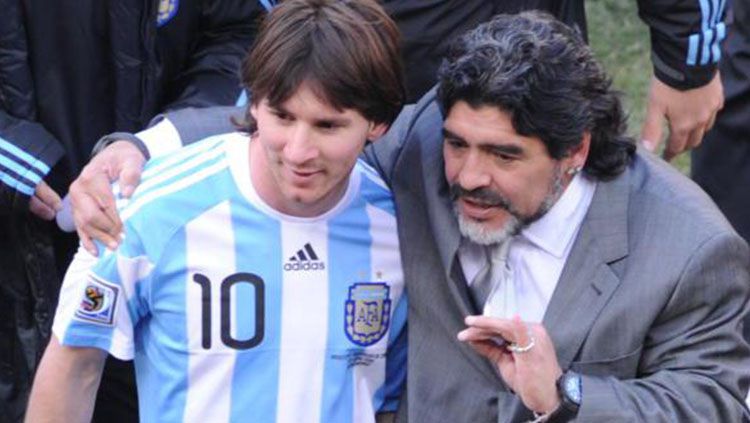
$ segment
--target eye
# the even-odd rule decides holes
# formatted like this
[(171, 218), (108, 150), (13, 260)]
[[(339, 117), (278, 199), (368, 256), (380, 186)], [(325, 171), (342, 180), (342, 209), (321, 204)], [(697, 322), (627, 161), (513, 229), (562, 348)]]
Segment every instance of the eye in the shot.
[(504, 164), (508, 164), (513, 163), (519, 160), (519, 156), (503, 151), (494, 150), (489, 152), (496, 162)]
[(333, 130), (341, 126), (336, 123), (331, 121), (320, 121), (322, 122), (318, 122), (316, 126), (321, 129), (326, 130)]
[(277, 110), (273, 110), (272, 113), (278, 119), (282, 121), (289, 122), (293, 120), (293, 117), (289, 114), (285, 112)]
[(462, 140), (452, 137), (446, 136), (444, 140), (445, 142), (450, 148), (455, 149), (459, 149), (464, 148), (466, 147), (466, 143)]

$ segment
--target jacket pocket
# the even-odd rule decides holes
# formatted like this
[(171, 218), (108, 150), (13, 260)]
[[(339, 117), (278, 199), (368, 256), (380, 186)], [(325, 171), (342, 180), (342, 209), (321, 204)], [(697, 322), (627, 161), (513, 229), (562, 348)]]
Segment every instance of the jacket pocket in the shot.
[(638, 348), (631, 352), (611, 358), (607, 358), (599, 360), (589, 360), (573, 361), (570, 366), (571, 369), (584, 375), (599, 376), (613, 376), (622, 379), (634, 377), (637, 373), (643, 347), (639, 346)]

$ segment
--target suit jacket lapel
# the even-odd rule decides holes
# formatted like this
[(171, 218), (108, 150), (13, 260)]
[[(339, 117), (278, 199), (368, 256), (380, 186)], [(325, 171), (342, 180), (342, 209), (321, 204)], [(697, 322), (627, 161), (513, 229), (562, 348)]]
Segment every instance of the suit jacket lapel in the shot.
[[(575, 356), (594, 322), (619, 283), (619, 279), (608, 264), (627, 256), (627, 244), (628, 172), (612, 181), (598, 183), (594, 197), (571, 250), (545, 314), (543, 322), (557, 350), (559, 365), (565, 370)], [(500, 395), (500, 410), (507, 410), (499, 415), (498, 422), (513, 422), (531, 419), (531, 413), (516, 396)]]
[(566, 369), (574, 358), (597, 317), (618, 285), (620, 280), (609, 264), (626, 257), (628, 251), (627, 218), (629, 191), (629, 174), (626, 170), (624, 174), (611, 181), (598, 183), (591, 205), (578, 234), (545, 314), (544, 324), (556, 347), (560, 367)]
[(461, 238), (456, 219), (453, 212), (448, 185), (444, 176), (444, 162), (442, 154), (442, 134), (438, 131), (428, 131), (430, 139), (421, 140), (420, 144), (423, 161), (422, 172), (425, 183), (424, 188), (426, 193), (425, 200), (425, 206), (430, 222), (430, 226), (438, 249), (450, 290), (464, 316), (476, 314), (469, 295), (467, 282), (465, 278), (457, 256)]

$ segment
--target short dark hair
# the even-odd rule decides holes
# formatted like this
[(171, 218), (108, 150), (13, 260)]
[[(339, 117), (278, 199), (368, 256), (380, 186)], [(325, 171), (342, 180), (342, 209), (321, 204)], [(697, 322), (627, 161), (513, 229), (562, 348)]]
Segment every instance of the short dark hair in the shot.
[[(399, 33), (395, 24), (375, 0), (285, 0), (273, 9), (262, 23), (254, 45), (243, 63), (241, 72), (242, 82), (250, 92), (253, 105), (266, 98), (272, 106), (278, 106), (294, 94), (302, 83), (306, 83), (316, 94), (337, 109), (354, 109), (373, 122), (390, 124), (400, 111), (405, 99), (405, 87), (399, 48)], [(255, 120), (247, 113), (246, 131), (253, 132), (257, 129)]]
[(458, 101), (465, 101), (473, 107), (491, 104), (510, 114), (514, 128), (520, 135), (540, 137), (552, 158), (561, 159), (580, 143), (585, 132), (591, 133), (591, 144), (584, 171), (595, 177), (605, 179), (613, 177), (622, 172), (631, 160), (635, 150), (634, 140), (626, 135), (626, 118), (617, 93), (612, 90), (610, 80), (579, 33), (545, 13), (534, 11), (513, 15), (501, 15), (469, 32), (452, 43), (439, 72), (438, 100), (445, 114)]

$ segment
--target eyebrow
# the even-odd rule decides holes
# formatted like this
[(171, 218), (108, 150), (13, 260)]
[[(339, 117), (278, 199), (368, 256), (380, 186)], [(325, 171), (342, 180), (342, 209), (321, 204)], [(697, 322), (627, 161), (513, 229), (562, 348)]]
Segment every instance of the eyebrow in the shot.
[[(324, 117), (325, 118), (317, 119), (315, 120), (315, 124), (329, 124), (339, 126), (347, 126), (351, 121), (351, 119), (347, 117), (332, 117), (328, 118)], [(277, 113), (279, 112), (291, 116), (297, 116), (290, 112), (282, 106), (273, 106), (269, 104), (268, 106), (271, 111)]]
[[(515, 145), (499, 144), (501, 145), (486, 142), (480, 144), (479, 148), (486, 151), (517, 156), (523, 155), (524, 151), (520, 146)], [(442, 128), (443, 138), (449, 138), (466, 143), (464, 138), (456, 134), (445, 128)]]

